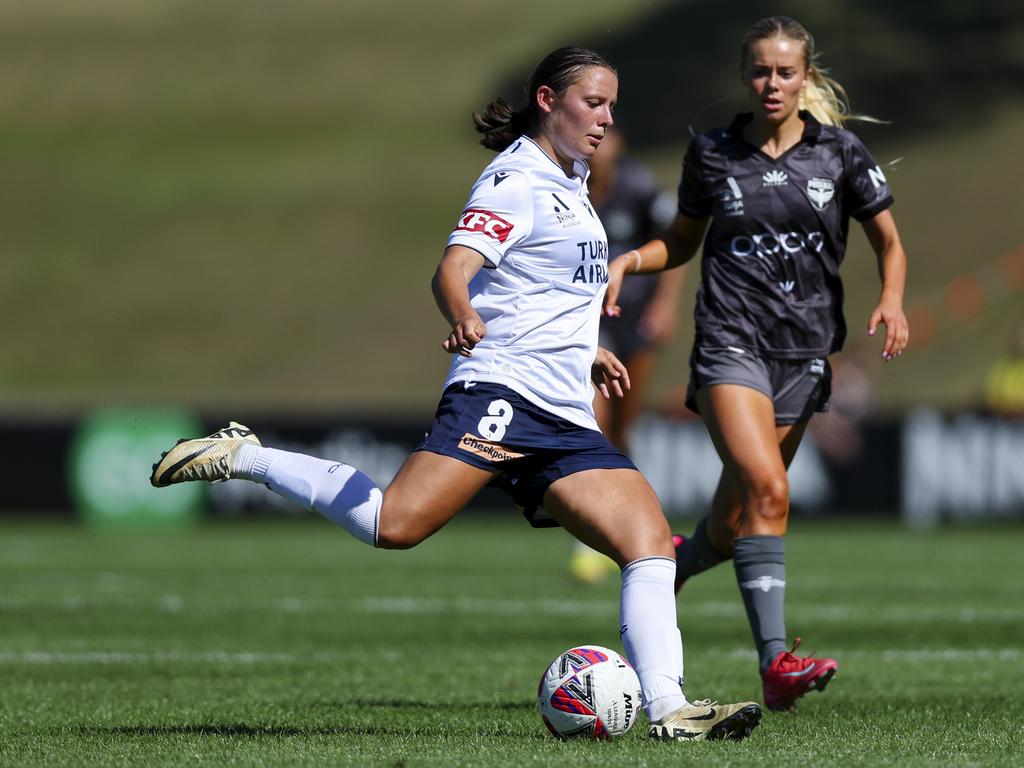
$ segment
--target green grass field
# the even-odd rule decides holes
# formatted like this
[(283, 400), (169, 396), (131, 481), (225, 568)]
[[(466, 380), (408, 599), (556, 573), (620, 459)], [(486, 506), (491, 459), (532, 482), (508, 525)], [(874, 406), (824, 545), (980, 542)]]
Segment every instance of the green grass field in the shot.
[[(1019, 765), (1024, 757), (1024, 646), (1024, 575), (1017, 528), (952, 529), (917, 534), (880, 522), (827, 524), (797, 521), (789, 543), (789, 630), (805, 637), (805, 649), (837, 656), (841, 669), (826, 694), (810, 694), (796, 715), (769, 715), (748, 742), (678, 745), (648, 743), (640, 726), (617, 743), (558, 743), (547, 735), (534, 709), (535, 682), (551, 657), (572, 644), (591, 642), (617, 647), (617, 586), (576, 586), (566, 575), (567, 536), (559, 531), (534, 532), (511, 516), (467, 517), (410, 553), (373, 552), (322, 522), (212, 524), (184, 534), (98, 535), (70, 525), (4, 524), (0, 531), (0, 765), (530, 765)], [(725, 566), (688, 584), (680, 602), (690, 696), (734, 700), (758, 695), (755, 661), (731, 569)]]

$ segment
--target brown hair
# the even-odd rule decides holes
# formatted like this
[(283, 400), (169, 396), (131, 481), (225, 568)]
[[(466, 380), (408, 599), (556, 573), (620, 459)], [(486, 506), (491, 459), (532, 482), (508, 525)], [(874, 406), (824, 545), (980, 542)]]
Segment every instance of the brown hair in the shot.
[(750, 50), (754, 43), (764, 39), (783, 38), (804, 44), (805, 66), (812, 71), (800, 95), (799, 108), (809, 111), (820, 123), (841, 126), (846, 120), (856, 119), (872, 121), (870, 117), (853, 114), (850, 109), (848, 96), (844, 88), (834, 79), (828, 76), (825, 69), (820, 65), (819, 54), (815, 49), (814, 38), (799, 22), (787, 16), (775, 16), (761, 19), (744, 36), (741, 48), (741, 71), (745, 70)]
[(591, 67), (600, 67), (615, 71), (613, 67), (600, 55), (588, 49), (573, 47), (563, 47), (549, 53), (538, 65), (530, 79), (527, 88), (528, 104), (518, 111), (498, 97), (482, 111), (472, 113), (476, 131), (484, 135), (479, 142), (485, 147), (497, 152), (503, 151), (520, 137), (534, 129), (539, 123), (541, 114), (535, 102), (536, 91), (545, 84), (557, 93), (562, 93), (579, 79), (584, 70)]

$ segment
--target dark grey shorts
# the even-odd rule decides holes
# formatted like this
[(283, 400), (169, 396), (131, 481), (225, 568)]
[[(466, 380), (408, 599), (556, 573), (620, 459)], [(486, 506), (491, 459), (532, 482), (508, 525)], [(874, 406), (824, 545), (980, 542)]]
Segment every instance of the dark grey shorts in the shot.
[(695, 398), (697, 390), (719, 384), (735, 384), (755, 389), (772, 399), (776, 414), (775, 423), (780, 426), (798, 423), (808, 420), (814, 412), (828, 411), (832, 376), (831, 368), (826, 357), (806, 360), (786, 360), (761, 357), (750, 351), (732, 347), (695, 347), (690, 358), (691, 375), (686, 404), (692, 411), (699, 412)]

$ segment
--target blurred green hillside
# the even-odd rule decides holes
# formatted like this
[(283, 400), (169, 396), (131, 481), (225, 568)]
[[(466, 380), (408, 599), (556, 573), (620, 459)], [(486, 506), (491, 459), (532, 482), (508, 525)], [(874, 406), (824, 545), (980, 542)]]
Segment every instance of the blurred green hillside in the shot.
[[(686, 55), (704, 38), (698, 63), (669, 69), (659, 98), (700, 111), (702, 94), (687, 102), (686, 81), (702, 82), (703, 72), (732, 73), (739, 38), (753, 20), (775, 9), (747, 1), (731, 11), (705, 0), (683, 4), (641, 0), (410, 3), (361, 0), (296, 0), (291, 3), (179, 0), (14, 3), (0, 1), (0, 225), (5, 245), (0, 284), (0, 404), (6, 409), (61, 408), (106, 401), (175, 401), (211, 408), (234, 406), (430, 409), (448, 362), (439, 344), (447, 329), (433, 306), (428, 282), (472, 181), (492, 155), (476, 145), (468, 114), (513, 83), (521, 82), (541, 55), (559, 44), (590, 44), (609, 51), (622, 72), (622, 113), (637, 125), (658, 112), (657, 74), (645, 69), (656, 49), (662, 58), (674, 48), (649, 30), (691, 6), (714, 36), (689, 33)], [(912, 260), (910, 297), (938, 295), (950, 279), (1024, 243), (1019, 184), (1024, 105), (1012, 86), (983, 95), (966, 81), (961, 110), (947, 100), (948, 122), (930, 110), (921, 126), (874, 130), (869, 139), (880, 161), (904, 158), (889, 174), (898, 199), (895, 211)], [(885, 368), (878, 393), (887, 408), (927, 401), (953, 405), (976, 399), (987, 364), (1007, 347), (1020, 293), (991, 304), (969, 322), (946, 325), (938, 339)], [(846, 267), (851, 335), (862, 326), (878, 288), (871, 257), (856, 231)], [(637, 130), (635, 148), (667, 185), (674, 185), (688, 132), (682, 120), (666, 135)], [(684, 380), (689, 338), (689, 304), (652, 399)], [(1019, 71), (1024, 28), (1012, 18), (984, 66)], [(889, 60), (854, 47), (835, 73), (842, 81), (853, 66), (878, 72)], [(835, 11), (800, 3), (805, 23), (814, 31), (816, 12), (841, 49)], [(877, 2), (867, 11), (852, 2), (842, 4), (867, 29), (889, 28)], [(896, 75), (879, 81), (901, 103), (916, 98)], [(631, 109), (630, 68), (648, 82)], [(922, 72), (941, 51), (910, 51)]]

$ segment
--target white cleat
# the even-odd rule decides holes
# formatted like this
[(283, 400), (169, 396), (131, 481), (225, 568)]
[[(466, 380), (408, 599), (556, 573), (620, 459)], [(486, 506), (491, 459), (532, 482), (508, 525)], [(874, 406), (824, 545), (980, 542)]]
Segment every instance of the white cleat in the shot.
[(650, 723), (648, 734), (650, 738), (664, 741), (688, 741), (724, 739), (741, 740), (749, 736), (758, 725), (761, 718), (761, 708), (757, 703), (751, 702), (721, 705), (709, 700), (694, 702), (667, 715), (659, 721)]
[(230, 479), (234, 472), (234, 456), (238, 448), (244, 443), (260, 446), (260, 442), (253, 432), (243, 425), (231, 420), (228, 426), (204, 438), (182, 439), (168, 451), (162, 454), (161, 459), (154, 465), (150, 480), (153, 487), (163, 487), (187, 481), (204, 480), (210, 482), (218, 482)]

